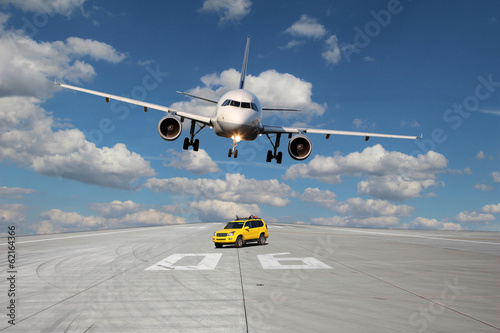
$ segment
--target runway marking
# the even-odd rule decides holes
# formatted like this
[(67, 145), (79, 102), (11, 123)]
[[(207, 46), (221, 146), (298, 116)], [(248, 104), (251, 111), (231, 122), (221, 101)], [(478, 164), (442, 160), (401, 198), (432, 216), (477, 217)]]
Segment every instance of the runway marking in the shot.
[[(317, 259), (313, 257), (293, 258), (277, 258), (274, 256), (278, 256), (290, 254), (291, 253), (277, 253), (275, 254), (257, 255), (258, 258), (264, 270), (265, 269), (330, 269), (333, 268), (325, 264)], [(291, 261), (300, 261), (304, 263), (299, 265), (284, 265), (279, 262), (289, 262)]]
[(335, 230), (338, 230), (352, 232), (365, 233), (372, 234), (385, 235), (402, 237), (419, 238), (435, 240), (445, 240), (450, 241), (465, 242), (483, 244), (495, 245), (499, 246), (500, 244), (500, 243), (489, 242), (479, 241), (461, 239), (445, 238), (437, 237), (433, 237), (418, 235), (405, 235), (390, 233), (369, 231), (361, 230), (339, 229), (335, 228)]
[[(103, 230), (104, 232), (90, 234), (71, 236), (63, 237), (59, 237), (44, 239), (31, 240), (23, 241), (17, 241), (16, 244), (29, 243), (57, 240), (87, 237), (96, 236), (100, 236), (114, 234), (132, 232), (136, 232), (153, 230), (162, 228), (176, 226), (174, 225), (164, 225), (166, 226), (156, 227), (150, 227), (137, 229), (131, 230), (126, 230), (109, 232), (105, 232), (105, 230)], [(7, 244), (3, 242), (0, 246), (5, 245)], [(37, 235), (35, 236), (39, 236), (41, 235)]]
[[(216, 267), (223, 253), (195, 253), (193, 254), (173, 254), (168, 257), (145, 269), (146, 270), (214, 270)], [(176, 266), (173, 265), (185, 257), (205, 257), (195, 266)]]

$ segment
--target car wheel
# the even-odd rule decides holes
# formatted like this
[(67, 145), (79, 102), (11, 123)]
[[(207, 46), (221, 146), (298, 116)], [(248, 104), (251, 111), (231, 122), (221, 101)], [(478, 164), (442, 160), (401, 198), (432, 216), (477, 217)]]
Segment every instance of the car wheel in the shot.
[(258, 243), (260, 245), (264, 245), (266, 243), (266, 239), (264, 234), (261, 234), (259, 238)]
[(215, 243), (215, 247), (218, 248), (222, 248), (223, 244), (217, 243)]
[(243, 245), (243, 240), (242, 236), (239, 236), (236, 241), (235, 243), (235, 247), (237, 248), (241, 248)]

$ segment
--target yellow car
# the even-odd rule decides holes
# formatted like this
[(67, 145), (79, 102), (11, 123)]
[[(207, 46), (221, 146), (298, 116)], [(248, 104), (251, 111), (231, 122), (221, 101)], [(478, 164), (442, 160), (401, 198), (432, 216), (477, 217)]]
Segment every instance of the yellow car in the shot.
[(269, 235), (266, 223), (261, 219), (255, 216), (250, 216), (250, 217), (241, 219), (237, 217), (237, 219), (228, 223), (225, 228), (214, 233), (213, 237), (213, 241), (216, 247), (220, 248), (225, 244), (234, 244), (234, 246), (238, 248), (242, 247), (245, 243), (255, 241), (260, 245), (264, 245)]

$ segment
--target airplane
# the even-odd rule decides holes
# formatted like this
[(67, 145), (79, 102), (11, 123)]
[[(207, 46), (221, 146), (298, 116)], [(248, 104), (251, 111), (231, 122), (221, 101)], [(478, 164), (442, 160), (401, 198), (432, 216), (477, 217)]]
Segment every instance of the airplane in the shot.
[[(150, 109), (155, 109), (169, 114), (158, 122), (158, 131), (161, 138), (168, 141), (173, 141), (179, 138), (182, 132), (182, 125), (185, 119), (191, 120), (190, 131), (190, 136), (185, 138), (182, 149), (187, 150), (192, 146), (194, 151), (199, 151), (199, 139), (194, 138), (206, 125), (213, 129), (216, 135), (232, 139), (232, 146), (229, 150), (228, 157), (238, 158), (237, 144), (242, 140), (253, 141), (260, 135), (266, 135), (274, 149), (268, 151), (266, 161), (270, 162), (274, 159), (281, 165), (283, 153), (278, 151), (282, 134), (287, 134), (289, 138), (288, 149), (289, 155), (294, 159), (300, 161), (307, 159), (312, 151), (312, 142), (305, 134), (324, 134), (328, 140), (331, 135), (363, 136), (367, 142), (370, 137), (380, 137), (406, 139), (422, 139), (422, 136), (410, 136), (336, 130), (286, 127), (266, 125), (262, 123), (263, 111), (300, 111), (299, 109), (262, 107), (260, 102), (256, 95), (244, 88), (248, 59), (250, 40), (248, 35), (238, 89), (229, 91), (217, 101), (183, 92), (176, 92), (184, 95), (211, 103), (216, 104), (215, 116), (209, 117), (172, 109), (168, 107), (73, 86), (56, 82), (54, 84), (61, 87), (104, 97), (106, 101), (115, 100), (142, 106), (146, 112)], [(200, 128), (196, 130), (197, 123)], [(274, 135), (274, 143), (271, 136)]]

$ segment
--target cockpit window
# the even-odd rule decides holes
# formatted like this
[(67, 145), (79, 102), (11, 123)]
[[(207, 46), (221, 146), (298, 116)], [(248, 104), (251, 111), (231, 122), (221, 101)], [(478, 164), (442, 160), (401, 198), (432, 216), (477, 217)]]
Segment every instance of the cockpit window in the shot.
[(221, 106), (226, 106), (230, 105), (231, 106), (244, 108), (249, 109), (251, 108), (252, 109), (255, 111), (259, 112), (259, 109), (256, 103), (246, 102), (241, 102), (228, 99), (221, 104)]

